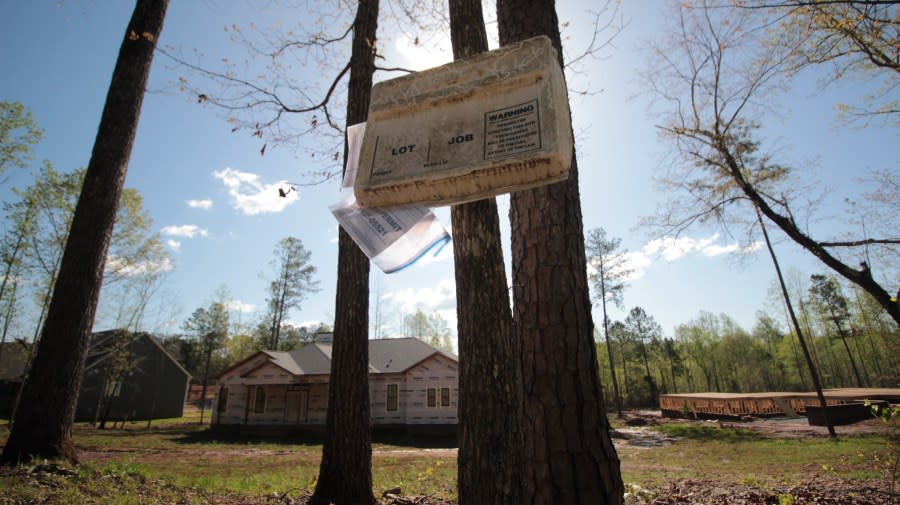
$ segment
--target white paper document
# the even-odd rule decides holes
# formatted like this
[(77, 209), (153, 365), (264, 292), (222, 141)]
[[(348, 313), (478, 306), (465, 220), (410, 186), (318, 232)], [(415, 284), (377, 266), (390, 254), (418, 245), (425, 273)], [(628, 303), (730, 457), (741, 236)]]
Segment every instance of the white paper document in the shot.
[(359, 156), (365, 129), (365, 122), (347, 128), (348, 157), (339, 201), (329, 208), (340, 224), (365, 254), (385, 273), (396, 272), (414, 263), (431, 250), (436, 250), (435, 255), (450, 239), (450, 235), (428, 207), (418, 205), (384, 208), (362, 208), (357, 204), (353, 189), (356, 176)]

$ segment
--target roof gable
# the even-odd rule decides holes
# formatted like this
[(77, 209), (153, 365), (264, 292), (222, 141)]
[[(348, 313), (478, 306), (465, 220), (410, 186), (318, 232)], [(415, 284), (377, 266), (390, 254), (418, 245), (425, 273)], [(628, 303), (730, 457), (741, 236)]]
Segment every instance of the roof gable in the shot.
[(146, 340), (150, 345), (150, 349), (154, 349), (176, 366), (178, 370), (190, 379), (191, 375), (161, 344), (154, 336), (146, 332), (131, 333), (122, 329), (116, 329), (92, 333), (84, 371), (89, 371), (93, 369), (102, 367), (112, 354), (119, 350), (124, 349), (138, 357), (145, 357), (149, 349), (139, 346), (141, 340)]
[(369, 358), (370, 370), (374, 373), (397, 373), (405, 371), (419, 363), (436, 354), (442, 355), (454, 361), (459, 361), (455, 355), (440, 350), (416, 338), (400, 338), (396, 339), (369, 340)]
[[(432, 356), (439, 355), (458, 363), (456, 355), (435, 348), (417, 338), (374, 339), (368, 342), (369, 366), (369, 373), (402, 373)], [(265, 363), (270, 363), (296, 376), (307, 375), (326, 375), (330, 374), (332, 345), (327, 343), (312, 343), (291, 351), (260, 351), (223, 371), (218, 377), (221, 378), (237, 369), (259, 355), (264, 355), (266, 360), (249, 369), (242, 371), (240, 375), (244, 376), (257, 369)]]

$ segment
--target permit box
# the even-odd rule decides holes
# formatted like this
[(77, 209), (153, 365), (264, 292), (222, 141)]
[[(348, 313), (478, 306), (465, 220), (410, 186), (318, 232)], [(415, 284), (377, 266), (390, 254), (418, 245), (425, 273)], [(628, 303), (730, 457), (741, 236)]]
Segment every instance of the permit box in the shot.
[(397, 206), (416, 203), (434, 206), (462, 203), (557, 182), (567, 178), (573, 152), (572, 130), (565, 83), (555, 50), (549, 38), (540, 36), (428, 70), (378, 83), (373, 87), (367, 123), (354, 190), (358, 203), (365, 207)]

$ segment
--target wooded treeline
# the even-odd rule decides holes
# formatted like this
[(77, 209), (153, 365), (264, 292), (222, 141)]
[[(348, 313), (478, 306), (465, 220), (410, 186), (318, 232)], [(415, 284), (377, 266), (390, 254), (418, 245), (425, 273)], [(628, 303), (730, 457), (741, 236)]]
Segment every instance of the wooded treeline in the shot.
[[(744, 329), (728, 315), (701, 311), (692, 319), (675, 327), (673, 334), (665, 334), (652, 316), (639, 307), (634, 307), (623, 321), (610, 321), (609, 330), (613, 359), (623, 405), (627, 407), (655, 406), (658, 402), (658, 394), (706, 392), (738, 393), (776, 391), (812, 391), (813, 386), (795, 334), (789, 330), (784, 311), (760, 310), (752, 328)], [(860, 289), (841, 286), (834, 278), (814, 274), (811, 281), (794, 275), (792, 299), (824, 388), (861, 387), (896, 387), (900, 378), (900, 370), (896, 358), (900, 353), (900, 330), (890, 317), (873, 299)], [(608, 405), (615, 405), (608, 350), (605, 344), (597, 343), (597, 349)], [(817, 281), (836, 287), (835, 296), (824, 299), (817, 288)], [(603, 335), (598, 331), (598, 343)]]

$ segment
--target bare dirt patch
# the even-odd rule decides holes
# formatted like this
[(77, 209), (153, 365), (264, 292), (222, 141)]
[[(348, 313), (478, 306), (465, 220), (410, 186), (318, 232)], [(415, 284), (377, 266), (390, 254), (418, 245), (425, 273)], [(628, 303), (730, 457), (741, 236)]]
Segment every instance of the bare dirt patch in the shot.
[[(792, 417), (779, 417), (761, 418), (747, 417), (740, 420), (693, 420), (663, 417), (659, 411), (649, 410), (637, 410), (624, 414), (623, 419), (627, 427), (615, 430), (624, 434), (635, 433), (639, 436), (642, 431), (641, 427), (670, 423), (698, 423), (726, 428), (748, 429), (770, 438), (789, 438), (828, 437), (827, 427), (809, 425), (807, 418), (802, 416)], [(864, 421), (842, 426), (836, 426), (835, 430), (838, 436), (847, 436), (872, 434), (889, 435), (892, 428), (875, 417)]]
[(779, 486), (768, 488), (762, 488), (732, 483), (727, 483), (705, 480), (683, 480), (672, 484), (658, 493), (653, 493), (640, 489), (631, 489), (626, 496), (626, 505), (691, 505), (695, 504), (714, 505), (775, 505), (788, 503), (794, 505), (887, 505), (893, 503), (890, 481), (868, 481), (862, 482), (839, 479), (827, 479), (789, 486)]

